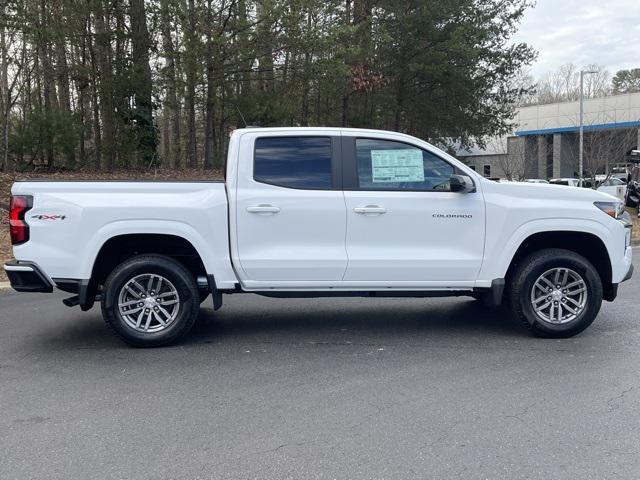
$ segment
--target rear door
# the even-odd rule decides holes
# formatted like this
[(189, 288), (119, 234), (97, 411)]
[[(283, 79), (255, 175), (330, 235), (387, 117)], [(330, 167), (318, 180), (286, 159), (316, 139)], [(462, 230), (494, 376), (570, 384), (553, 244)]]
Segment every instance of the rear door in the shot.
[(463, 194), (450, 192), (449, 181), (452, 174), (459, 173), (453, 164), (432, 152), (403, 140), (390, 140), (380, 135), (366, 138), (344, 137), (343, 144), (345, 201), (347, 209), (347, 253), (349, 262), (344, 281), (366, 284), (382, 282), (390, 286), (423, 287), (472, 286), (478, 274), (483, 258), (485, 231), (485, 207), (481, 192)]
[(247, 288), (312, 286), (342, 280), (347, 264), (345, 245), (346, 223), (346, 211), (341, 184), (339, 131), (306, 130), (302, 132), (258, 132), (245, 134), (242, 138), (239, 154), (235, 209), (236, 220), (237, 264), (241, 265), (240, 277)]

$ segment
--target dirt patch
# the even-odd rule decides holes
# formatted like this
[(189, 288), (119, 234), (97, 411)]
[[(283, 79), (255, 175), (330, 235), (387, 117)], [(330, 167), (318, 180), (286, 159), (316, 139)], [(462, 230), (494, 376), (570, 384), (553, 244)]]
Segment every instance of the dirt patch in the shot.
[(221, 171), (217, 170), (188, 169), (179, 171), (163, 169), (155, 170), (126, 170), (110, 172), (81, 171), (73, 172), (41, 172), (19, 173), (0, 173), (0, 283), (7, 280), (4, 271), (1, 266), (7, 260), (13, 257), (12, 250), (10, 243), (8, 224), (9, 219), (7, 210), (9, 205), (10, 190), (13, 183), (18, 180), (31, 179), (76, 180), (182, 180), (217, 180), (223, 178)]

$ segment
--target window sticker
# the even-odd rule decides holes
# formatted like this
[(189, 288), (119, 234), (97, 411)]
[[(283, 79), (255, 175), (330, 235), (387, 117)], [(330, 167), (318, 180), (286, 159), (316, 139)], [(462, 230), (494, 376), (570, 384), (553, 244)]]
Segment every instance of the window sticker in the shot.
[(422, 151), (417, 149), (399, 149), (395, 150), (371, 150), (372, 172), (372, 183), (424, 182), (424, 177), (423, 158)]

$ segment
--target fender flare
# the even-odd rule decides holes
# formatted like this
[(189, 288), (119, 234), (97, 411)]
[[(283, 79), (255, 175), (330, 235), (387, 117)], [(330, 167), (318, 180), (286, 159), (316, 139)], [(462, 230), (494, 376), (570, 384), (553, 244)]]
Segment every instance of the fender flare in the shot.
[(530, 237), (537, 234), (555, 232), (565, 232), (590, 234), (602, 241), (610, 258), (612, 258), (612, 253), (609, 247), (611, 232), (600, 222), (593, 220), (569, 218), (557, 218), (553, 219), (541, 219), (529, 221), (521, 225), (515, 230), (504, 244), (494, 246), (494, 252), (489, 252), (496, 260), (484, 265), (494, 265), (491, 269), (483, 267), (481, 277), (490, 279), (505, 278), (507, 273), (520, 246)]

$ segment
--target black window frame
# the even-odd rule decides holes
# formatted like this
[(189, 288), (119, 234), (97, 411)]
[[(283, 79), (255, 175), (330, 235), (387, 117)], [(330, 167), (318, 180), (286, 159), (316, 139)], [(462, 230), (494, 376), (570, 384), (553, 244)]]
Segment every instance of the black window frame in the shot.
[[(340, 137), (334, 135), (318, 134), (307, 134), (303, 135), (264, 135), (255, 138), (253, 147), (252, 178), (255, 182), (259, 183), (292, 190), (323, 191), (329, 191), (342, 190), (341, 155), (341, 148)], [(256, 162), (257, 144), (260, 139), (273, 139), (275, 138), (283, 139), (316, 138), (324, 138), (330, 140), (331, 163), (331, 182), (332, 184), (330, 188), (323, 188), (319, 187), (311, 188), (305, 188), (286, 185), (256, 179), (255, 173), (256, 171)]]
[(359, 184), (359, 179), (357, 161), (356, 140), (368, 140), (393, 142), (402, 144), (424, 151), (450, 165), (453, 170), (453, 174), (457, 174), (468, 175), (475, 187), (475, 180), (469, 175), (451, 162), (437, 154), (429, 150), (406, 141), (388, 138), (361, 136), (342, 136), (342, 183), (344, 191), (379, 192), (406, 192), (431, 193), (451, 193), (450, 191), (436, 190), (410, 189), (384, 188), (361, 188)]

